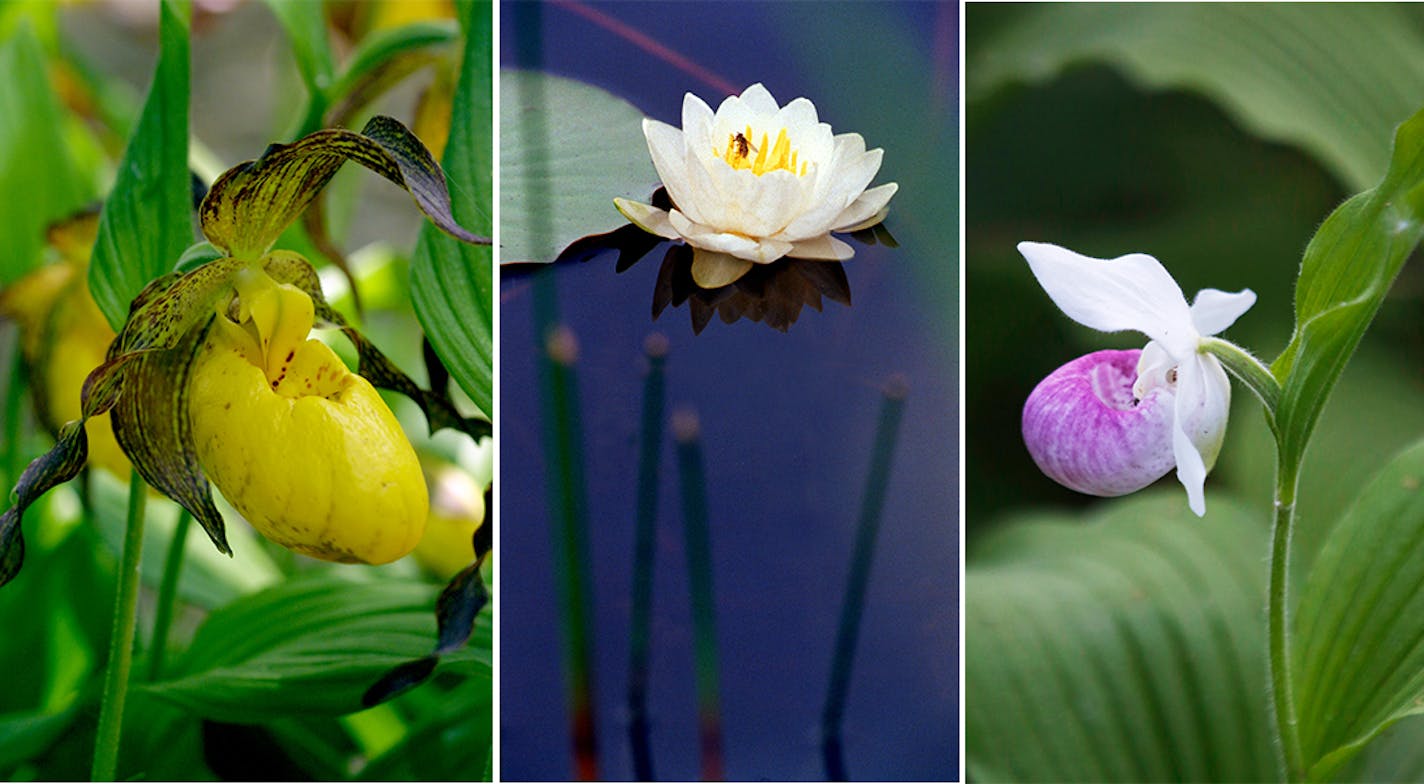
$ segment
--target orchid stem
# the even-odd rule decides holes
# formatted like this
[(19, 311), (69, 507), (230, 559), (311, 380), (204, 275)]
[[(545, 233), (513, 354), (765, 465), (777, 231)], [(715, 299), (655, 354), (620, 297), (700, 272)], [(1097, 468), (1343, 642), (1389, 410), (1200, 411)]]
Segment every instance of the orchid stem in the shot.
[(630, 618), (627, 704), (630, 717), (628, 730), (636, 780), (651, 781), (654, 777), (647, 703), (650, 650), (650, 621), (653, 589), (658, 491), (658, 469), (663, 437), (663, 422), (665, 403), (665, 362), (669, 344), (665, 336), (654, 332), (645, 342), (645, 352), (650, 363), (644, 387), (637, 489), (637, 509)]
[(1272, 709), (1280, 745), (1286, 782), (1298, 782), (1304, 779), (1304, 764), (1299, 735), (1291, 669), (1288, 608), (1289, 604), (1289, 562), (1298, 474), (1291, 466), (1278, 465), (1278, 479), (1274, 507), (1273, 540), (1270, 567), (1268, 606), (1269, 661), (1271, 681)]
[(132, 661), (137, 617), (136, 613), (139, 584), (139, 569), (142, 549), (146, 495), (145, 483), (136, 470), (131, 473), (126, 531), (118, 577), (119, 581), (104, 689), (100, 712), (91, 779), (95, 781), (115, 781), (122, 730), (123, 713)]
[(194, 518), (187, 509), (182, 509), (178, 518), (171, 543), (166, 556), (163, 574), (159, 589), (145, 682), (157, 681), (162, 673), (170, 629), (176, 602), (177, 588), (184, 558), (186, 541)]
[(1232, 374), (1252, 391), (1267, 409), (1268, 416), (1274, 419), (1278, 407), (1281, 394), (1280, 384), (1267, 366), (1244, 349), (1228, 341), (1213, 337), (1206, 337), (1201, 339), (1198, 350), (1216, 357)]

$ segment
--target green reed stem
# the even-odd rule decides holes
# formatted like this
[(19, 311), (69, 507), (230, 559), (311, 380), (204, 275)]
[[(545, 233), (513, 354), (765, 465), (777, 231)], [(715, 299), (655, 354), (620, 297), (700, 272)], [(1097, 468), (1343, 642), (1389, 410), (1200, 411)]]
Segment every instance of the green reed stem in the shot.
[[(564, 639), (564, 666), (567, 679), (574, 759), (577, 775), (584, 780), (597, 779), (597, 756), (592, 665), (594, 658), (590, 605), (591, 599), (587, 511), (577, 387), (574, 366), (577, 356), (577, 342), (572, 332), (562, 325), (547, 331), (546, 350), (540, 364), (544, 454), (549, 473), (546, 482)], [(536, 302), (549, 295), (539, 295), (536, 282)], [(539, 276), (549, 285), (553, 282), (543, 275)], [(535, 309), (547, 308), (548, 303)]]
[(1300, 741), (1291, 668), (1288, 608), (1289, 604), (1289, 563), (1298, 474), (1291, 466), (1279, 465), (1274, 512), (1268, 603), (1269, 664), (1271, 681), (1272, 709), (1286, 782), (1304, 781), (1305, 767)]
[(132, 661), (137, 617), (137, 600), (140, 582), (139, 571), (142, 549), (146, 495), (146, 485), (136, 470), (131, 473), (126, 531), (118, 576), (118, 586), (112, 631), (91, 776), (93, 781), (111, 781), (115, 779), (122, 731), (123, 713)]
[(177, 588), (182, 568), (188, 533), (194, 518), (187, 509), (181, 509), (165, 560), (163, 573), (159, 588), (149, 657), (144, 680), (150, 682), (158, 680), (162, 673), (167, 647), (168, 638), (176, 604)]
[(703, 781), (723, 780), (723, 769), (717, 647), (715, 629), (715, 608), (708, 506), (700, 436), (700, 424), (695, 412), (684, 410), (673, 414), (672, 429), (676, 440), (688, 565), (694, 641), (695, 669), (700, 734), (701, 772)]
[(908, 389), (905, 379), (898, 375), (891, 378), (885, 389), (860, 512), (856, 541), (845, 591), (822, 718), (822, 753), (829, 780), (846, 780), (847, 775), (842, 754), (841, 731), (866, 591), (878, 535), (891, 467)]
[(650, 625), (655, 555), (655, 527), (658, 502), (659, 466), (663, 436), (663, 421), (665, 405), (665, 364), (668, 342), (662, 334), (653, 333), (645, 342), (645, 352), (649, 361), (649, 369), (644, 386), (637, 491), (637, 509), (632, 582), (627, 702), (630, 715), (629, 736), (636, 780), (651, 781), (654, 777), (647, 704), (650, 650)]

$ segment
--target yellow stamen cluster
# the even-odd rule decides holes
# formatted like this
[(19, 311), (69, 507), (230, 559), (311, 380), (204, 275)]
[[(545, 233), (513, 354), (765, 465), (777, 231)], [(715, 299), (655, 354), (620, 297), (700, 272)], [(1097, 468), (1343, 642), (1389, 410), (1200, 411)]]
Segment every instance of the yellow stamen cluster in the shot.
[(748, 170), (758, 176), (770, 171), (783, 170), (789, 171), (798, 176), (804, 176), (807, 171), (807, 163), (799, 160), (798, 152), (792, 149), (790, 138), (784, 128), (779, 131), (774, 143), (768, 145), (768, 134), (763, 131), (758, 144), (753, 142), (755, 135), (749, 124), (743, 133), (729, 134), (726, 150), (718, 155), (736, 170)]

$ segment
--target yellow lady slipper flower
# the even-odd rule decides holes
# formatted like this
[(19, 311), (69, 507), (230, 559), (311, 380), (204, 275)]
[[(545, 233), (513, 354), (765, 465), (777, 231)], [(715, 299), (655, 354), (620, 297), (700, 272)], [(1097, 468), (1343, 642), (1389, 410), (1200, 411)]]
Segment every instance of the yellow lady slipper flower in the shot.
[[(116, 335), (96, 305), (87, 284), (87, 259), (95, 237), (96, 215), (84, 215), (56, 226), (50, 230), (50, 245), (60, 253), (60, 260), (39, 267), (0, 293), (0, 317), (15, 321), (21, 329), (21, 348), (32, 375), (41, 421), (53, 432), (67, 422), (81, 419), (81, 392), (86, 376), (105, 361), (107, 348)], [(115, 439), (108, 414), (93, 417), (88, 426), (88, 462), (125, 477), (132, 467)]]
[(278, 283), (256, 268), (240, 271), (236, 283), (239, 296), (231, 308), (224, 302), (194, 360), (189, 386), (188, 410), (198, 458), (207, 476), (262, 535), (295, 551), (323, 560), (377, 564), (391, 562), (409, 553), (422, 538), (428, 511), (427, 491), (416, 454), (390, 411), (367, 380), (349, 370), (326, 344), (308, 337), (315, 319), (312, 298), (294, 286)]

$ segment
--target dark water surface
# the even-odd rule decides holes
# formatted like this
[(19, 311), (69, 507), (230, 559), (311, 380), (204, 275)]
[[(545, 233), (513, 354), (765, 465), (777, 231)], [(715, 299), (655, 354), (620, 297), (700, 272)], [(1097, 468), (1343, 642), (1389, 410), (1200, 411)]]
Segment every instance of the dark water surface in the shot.
[[(899, 54), (858, 51), (853, 22), (867, 5), (641, 4), (593, 5), (742, 87), (763, 80), (781, 104), (806, 94), (838, 132), (857, 131), (887, 152), (877, 182), (900, 181), (887, 224), (903, 245), (898, 250), (860, 246), (845, 268), (854, 306), (825, 301), (823, 313), (806, 309), (786, 334), (747, 320), (728, 325), (716, 319), (694, 336), (686, 304), (649, 318), (662, 249), (618, 275), (612, 254), (542, 272), (555, 278), (562, 318), (579, 339), (578, 374), (589, 512), (595, 644), (595, 707), (602, 778), (632, 777), (625, 699), (644, 338), (654, 330), (668, 336), (667, 410), (693, 407), (701, 419), (710, 508), (726, 775), (743, 780), (824, 778), (818, 728), (884, 384), (892, 374), (905, 374), (910, 387), (866, 601), (844, 724), (845, 762), (853, 779), (954, 779), (958, 771), (957, 316), (943, 267), (957, 264), (952, 227), (926, 227), (924, 199), (956, 200), (955, 172), (942, 171), (943, 191), (909, 187), (928, 157), (895, 136), (852, 124), (854, 100), (831, 94), (787, 40), (799, 18), (807, 25), (845, 25), (846, 55), (893, 74)], [(556, 588), (545, 490), (531, 277), (506, 278), (501, 293), (500, 661), (501, 665), (501, 773), (505, 780), (560, 779), (573, 775)], [(687, 571), (675, 455), (669, 438), (662, 455), (652, 630), (651, 739), (656, 774), (663, 779), (694, 779), (700, 774)], [(561, 6), (543, 8), (545, 68), (608, 88), (657, 118), (677, 123), (684, 91), (696, 92), (715, 108), (723, 96)], [(942, 10), (934, 3), (874, 4), (923, 69)], [(522, 9), (506, 3), (501, 11), (505, 64), (514, 64), (513, 26)], [(942, 144), (957, 144), (947, 129)]]

